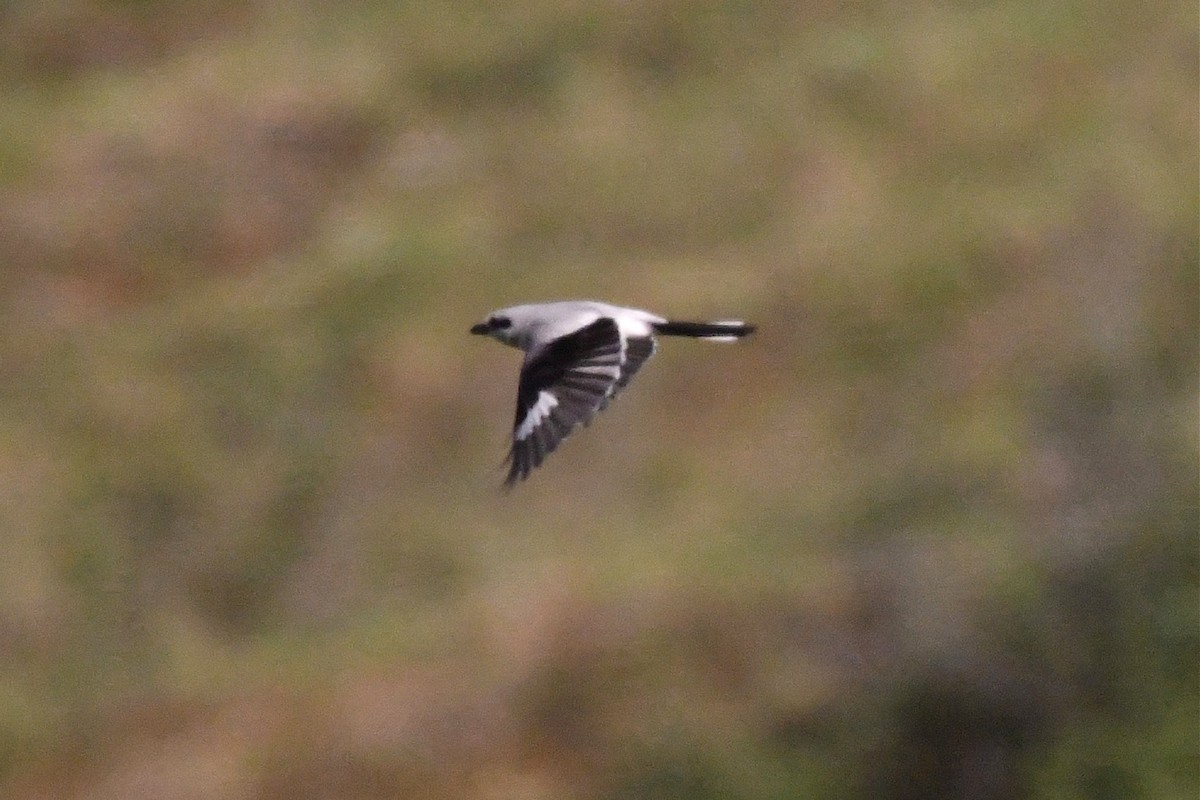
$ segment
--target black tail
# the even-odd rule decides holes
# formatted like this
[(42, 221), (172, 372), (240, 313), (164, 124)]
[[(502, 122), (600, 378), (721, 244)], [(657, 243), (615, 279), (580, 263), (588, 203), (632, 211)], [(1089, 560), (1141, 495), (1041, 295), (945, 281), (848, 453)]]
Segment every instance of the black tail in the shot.
[(719, 341), (732, 341), (754, 332), (756, 327), (737, 320), (729, 320), (709, 323), (677, 321), (670, 321), (654, 324), (654, 329), (658, 334), (701, 338)]

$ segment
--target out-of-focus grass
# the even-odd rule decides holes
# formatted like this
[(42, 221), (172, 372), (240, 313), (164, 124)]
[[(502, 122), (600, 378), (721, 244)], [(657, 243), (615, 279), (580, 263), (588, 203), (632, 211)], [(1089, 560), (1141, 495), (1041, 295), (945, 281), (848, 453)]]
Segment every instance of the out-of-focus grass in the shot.
[[(1121, 3), (839, 4), (198, 4), (12, 4), (0, 17), (7, 47), (0, 61), (0, 499), (0, 795), (30, 797), (1183, 797), (1195, 794), (1198, 642), (1196, 520), (1197, 275), (1196, 47), (1194, 8)], [(761, 332), (731, 348), (670, 341), (628, 394), (513, 495), (496, 492), (519, 356), (464, 335), (486, 310), (518, 300), (590, 295), (686, 317), (746, 315)]]

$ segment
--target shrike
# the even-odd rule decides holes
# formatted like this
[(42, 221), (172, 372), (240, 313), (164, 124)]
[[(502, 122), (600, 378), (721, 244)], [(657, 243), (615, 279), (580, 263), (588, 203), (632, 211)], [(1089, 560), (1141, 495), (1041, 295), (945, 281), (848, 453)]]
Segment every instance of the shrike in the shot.
[(485, 335), (526, 352), (519, 379), (516, 412), (508, 461), (510, 467), (505, 483), (509, 487), (526, 478), (579, 424), (587, 425), (627, 384), (656, 350), (656, 335), (684, 336), (728, 343), (753, 332), (755, 327), (738, 320), (710, 322), (671, 321), (646, 311), (593, 301), (564, 301), (515, 306), (496, 310), (470, 329), (471, 334)]

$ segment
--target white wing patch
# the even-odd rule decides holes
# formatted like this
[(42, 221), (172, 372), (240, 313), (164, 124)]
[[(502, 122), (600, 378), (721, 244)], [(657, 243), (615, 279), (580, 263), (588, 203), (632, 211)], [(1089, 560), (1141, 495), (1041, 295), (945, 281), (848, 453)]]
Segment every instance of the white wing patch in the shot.
[(515, 438), (520, 441), (528, 438), (537, 427), (551, 412), (559, 403), (555, 395), (543, 389), (538, 395), (536, 402), (530, 407), (515, 432)]

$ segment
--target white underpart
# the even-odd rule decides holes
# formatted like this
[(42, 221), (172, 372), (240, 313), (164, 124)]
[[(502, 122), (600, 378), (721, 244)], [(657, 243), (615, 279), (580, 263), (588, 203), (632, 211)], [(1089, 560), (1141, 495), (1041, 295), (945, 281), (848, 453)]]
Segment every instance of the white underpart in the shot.
[(558, 404), (557, 398), (548, 391), (541, 390), (535, 403), (530, 407), (521, 423), (517, 428), (515, 436), (517, 440), (525, 440), (533, 431), (551, 412)]
[(644, 337), (651, 336), (653, 332), (651, 321), (666, 321), (647, 313), (635, 310), (628, 310), (624, 313), (613, 313), (612, 317), (617, 324), (620, 334), (623, 358), (627, 339), (631, 337)]

